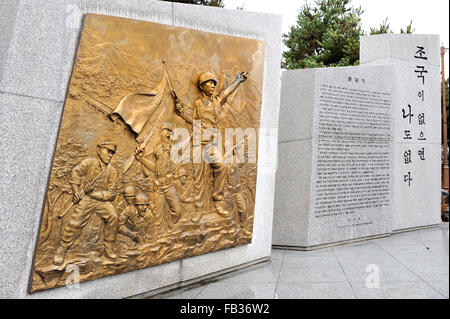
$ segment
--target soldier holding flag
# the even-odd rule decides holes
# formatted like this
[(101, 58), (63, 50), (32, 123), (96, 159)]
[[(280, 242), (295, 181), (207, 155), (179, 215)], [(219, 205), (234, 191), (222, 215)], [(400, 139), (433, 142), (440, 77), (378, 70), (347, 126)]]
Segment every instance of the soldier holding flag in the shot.
[(175, 225), (179, 220), (181, 216), (181, 204), (173, 183), (174, 175), (174, 167), (171, 157), (171, 149), (172, 143), (171, 138), (173, 127), (172, 123), (164, 122), (161, 127), (161, 135), (162, 141), (148, 157), (144, 156), (145, 147), (139, 146), (136, 148), (134, 154), (137, 160), (143, 164), (144, 175), (149, 176), (151, 171), (155, 173), (156, 177), (155, 184), (158, 188), (158, 196), (155, 205), (155, 213), (156, 223), (159, 227), (160, 234), (163, 235)]

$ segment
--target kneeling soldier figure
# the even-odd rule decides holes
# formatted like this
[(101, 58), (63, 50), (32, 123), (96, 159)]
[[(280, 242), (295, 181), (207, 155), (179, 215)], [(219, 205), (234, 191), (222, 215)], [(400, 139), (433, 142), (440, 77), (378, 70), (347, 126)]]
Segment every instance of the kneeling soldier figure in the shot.
[(119, 232), (124, 235), (130, 238), (139, 243), (143, 243), (145, 239), (145, 235), (149, 232), (153, 215), (149, 209), (150, 202), (148, 196), (142, 193), (136, 194), (135, 206), (129, 206), (121, 213), (119, 221)]

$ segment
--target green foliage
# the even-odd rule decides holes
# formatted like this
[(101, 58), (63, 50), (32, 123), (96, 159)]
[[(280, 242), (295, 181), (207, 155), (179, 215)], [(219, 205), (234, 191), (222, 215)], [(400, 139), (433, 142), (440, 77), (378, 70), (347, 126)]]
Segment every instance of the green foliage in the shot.
[[(392, 34), (395, 32), (390, 28), (390, 24), (388, 22), (388, 18), (386, 18), (380, 25), (378, 28), (370, 28), (370, 29), (369, 35), (382, 34), (388, 33)], [(411, 20), (409, 25), (406, 26), (405, 31), (402, 27), (399, 34), (411, 34), (415, 31), (412, 27), (412, 20)]]
[(224, 7), (224, 0), (158, 0), (161, 1), (176, 2), (188, 4), (194, 4), (207, 6)]
[(415, 30), (416, 29), (412, 29), (412, 20), (411, 20), (409, 25), (406, 28), (406, 30), (403, 30), (403, 27), (400, 32), (402, 34), (412, 34)]
[(300, 9), (296, 25), (292, 26), (289, 33), (283, 35), (283, 41), (289, 50), (283, 53), (284, 63), (285, 67), (289, 69), (307, 68), (331, 66), (336, 66), (357, 65), (359, 62), (359, 36), (362, 34), (360, 17), (363, 12), (361, 8), (354, 8), (349, 6), (350, 0), (314, 0), (314, 7), (307, 3)]
[(386, 18), (380, 25), (378, 28), (370, 28), (370, 35), (381, 34), (392, 33), (390, 34), (395, 33), (390, 29), (390, 25), (388, 22), (388, 18)]
[[(311, 68), (359, 65), (359, 50), (360, 46), (359, 41), (360, 36), (366, 35), (361, 25), (361, 16), (364, 11), (360, 7), (356, 8), (351, 6), (351, 0), (314, 0), (313, 4), (307, 3), (300, 8), (296, 25), (292, 26), (287, 34), (283, 34), (283, 42), (287, 46), (288, 50), (283, 53), (282, 67), (288, 69)], [(391, 29), (387, 18), (376, 28), (370, 28), (369, 34), (375, 34), (394, 33)], [(400, 33), (404, 33), (409, 34), (414, 32), (411, 22), (405, 29), (401, 28)]]

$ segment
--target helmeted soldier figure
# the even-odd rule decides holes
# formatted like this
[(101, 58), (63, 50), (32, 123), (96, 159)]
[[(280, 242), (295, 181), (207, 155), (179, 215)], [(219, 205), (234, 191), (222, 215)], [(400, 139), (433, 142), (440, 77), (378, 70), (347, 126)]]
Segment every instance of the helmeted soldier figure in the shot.
[(144, 149), (138, 146), (135, 151), (136, 159), (142, 163), (145, 176), (149, 176), (151, 171), (155, 173), (156, 179), (154, 182), (158, 190), (158, 195), (155, 201), (155, 221), (161, 236), (174, 226), (174, 224), (178, 222), (181, 217), (181, 205), (175, 188), (173, 183), (174, 175), (174, 167), (171, 157), (171, 148), (172, 144), (171, 137), (173, 130), (173, 124), (165, 122), (161, 127), (162, 133), (162, 141), (148, 157), (144, 157)]
[(183, 210), (183, 217), (190, 217), (193, 222), (198, 222), (197, 217), (193, 215), (191, 216), (189, 215), (193, 214), (197, 215), (194, 205), (195, 200), (193, 196), (193, 180), (188, 183), (189, 175), (185, 167), (181, 167), (178, 171), (174, 184), (176, 190), (182, 206)]
[(104, 231), (104, 244), (105, 252), (107, 257), (114, 260), (118, 257), (113, 251), (112, 246), (116, 239), (118, 228), (118, 216), (112, 202), (116, 199), (118, 173), (116, 169), (110, 165), (111, 160), (117, 149), (117, 145), (112, 142), (109, 141), (97, 144), (97, 152), (98, 158), (88, 158), (84, 160), (72, 170), (72, 174), (71, 183), (73, 191), (73, 201), (76, 205), (69, 221), (64, 228), (61, 235), (60, 244), (53, 259), (54, 265), (60, 265), (64, 262), (66, 251), (70, 248), (81, 233), (84, 227), (88, 222), (91, 216), (95, 213), (102, 218), (105, 224)]
[(124, 235), (129, 237), (135, 241), (139, 243), (143, 243), (145, 239), (145, 236), (150, 230), (151, 225), (153, 216), (150, 209), (149, 210), (150, 202), (147, 194), (140, 193), (135, 196), (135, 205), (127, 206), (120, 216), (119, 223), (119, 232)]
[(229, 169), (228, 176), (228, 191), (231, 196), (232, 202), (236, 204), (236, 206), (240, 223), (240, 227), (243, 228), (245, 225), (248, 217), (247, 214), (247, 206), (240, 179), (239, 170), (238, 164), (232, 164)]
[(174, 183), (178, 196), (183, 203), (194, 203), (195, 199), (190, 196), (191, 192), (191, 184), (187, 184), (188, 178), (188, 174), (187, 170), (183, 167), (179, 169), (177, 178)]
[(136, 198), (136, 189), (134, 186), (130, 185), (124, 188), (123, 195), (123, 199), (119, 204), (117, 207), (118, 212), (119, 212), (123, 211), (126, 207), (130, 206), (134, 206)]
[[(237, 75), (236, 80), (225, 89), (218, 94), (214, 94), (217, 81), (215, 75), (210, 72), (203, 72), (198, 77), (198, 86), (201, 91), (201, 95), (194, 103), (192, 117), (184, 111), (185, 107), (178, 98), (175, 102), (176, 106), (177, 114), (190, 124), (197, 120), (201, 121), (201, 127), (202, 137), (205, 130), (210, 129), (219, 130), (219, 124), (222, 107), (229, 95), (233, 93), (241, 83), (245, 82), (247, 78), (246, 73), (242, 72)], [(202, 139), (200, 144), (204, 146), (204, 154), (206, 155), (202, 163), (198, 163), (194, 164), (195, 176), (194, 175), (195, 203), (197, 209), (201, 209), (205, 203), (205, 184), (206, 168), (209, 164), (213, 173), (213, 182), (212, 197), (218, 214), (223, 217), (229, 217), (230, 213), (224, 209), (224, 189), (227, 173), (227, 167), (223, 162), (221, 156), (221, 145), (216, 145), (212, 139)], [(194, 145), (194, 147), (199, 147), (199, 145)]]
[(183, 167), (179, 169), (178, 174), (178, 178), (181, 183), (181, 184), (185, 185), (187, 181), (188, 177), (188, 173), (186, 169)]

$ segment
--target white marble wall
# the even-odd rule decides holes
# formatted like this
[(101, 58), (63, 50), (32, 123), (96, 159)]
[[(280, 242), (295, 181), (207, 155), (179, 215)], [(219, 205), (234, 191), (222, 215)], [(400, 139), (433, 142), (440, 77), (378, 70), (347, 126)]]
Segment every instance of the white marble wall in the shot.
[[(392, 113), (394, 121), (394, 163), (393, 229), (398, 231), (433, 225), (440, 223), (441, 153), (441, 129), (440, 78), (439, 35), (395, 35), (387, 34), (385, 35), (365, 36), (361, 38), (360, 60), (362, 65), (371, 65), (389, 63), (393, 64), (395, 69), (396, 103)], [(405, 163), (405, 153), (411, 151), (411, 163)], [(425, 114), (424, 123), (419, 123), (419, 114)], [(425, 160), (421, 159), (418, 152), (424, 149)], [(404, 118), (403, 109), (406, 115), (413, 114), (410, 124), (409, 117)], [(405, 131), (410, 131), (411, 139), (406, 139)], [(423, 78), (419, 78), (421, 70), (427, 71)], [(405, 182), (405, 176), (411, 176), (411, 182)], [(421, 141), (421, 132), (426, 139)], [(408, 106), (411, 105), (411, 113)]]
[[(18, 1), (6, 0), (0, 3), (2, 15), (0, 43), (0, 120), (3, 124), (0, 128), (0, 177), (0, 298), (122, 298), (168, 287), (174, 287), (254, 261), (266, 258), (270, 255), (277, 150), (276, 145), (280, 91), (281, 29), (281, 16), (157, 1), (141, 0), (122, 1), (118, 0), (22, 0)], [(260, 141), (253, 242), (249, 245), (195, 257), (137, 271), (82, 283), (78, 289), (59, 288), (29, 295), (27, 291), (47, 183), (63, 106), (76, 49), (82, 18), (84, 13), (94, 13), (131, 18), (229, 35), (265, 40), (266, 50), (261, 123), (261, 137)]]

